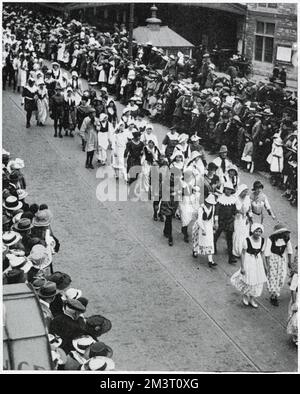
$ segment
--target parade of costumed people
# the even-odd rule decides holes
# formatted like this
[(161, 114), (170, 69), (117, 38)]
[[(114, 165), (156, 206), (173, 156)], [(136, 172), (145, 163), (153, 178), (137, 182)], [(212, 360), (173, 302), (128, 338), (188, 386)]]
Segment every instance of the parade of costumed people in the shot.
[[(114, 183), (127, 186), (129, 199), (137, 196), (138, 189), (148, 195), (161, 239), (161, 244), (169, 250), (181, 245), (196, 266), (205, 264), (208, 271), (216, 275), (223, 266), (233, 270), (227, 279), (236, 297), (241, 297), (241, 306), (256, 309), (263, 305), (263, 298), (267, 293), (268, 307), (280, 306), (283, 288), (289, 285), (290, 299), (287, 313), (287, 334), (297, 346), (297, 330), (298, 268), (289, 225), (281, 222), (281, 212), (276, 209), (270, 187), (280, 194), (288, 210), (297, 208), (297, 97), (288, 93), (280, 79), (274, 78), (264, 83), (242, 77), (217, 74), (209, 53), (204, 53), (201, 59), (176, 54), (166, 55), (165, 50), (133, 41), (133, 58), (128, 55), (128, 34), (127, 29), (103, 32), (69, 17), (46, 15), (19, 5), (6, 4), (3, 8), (2, 77), (3, 90), (16, 92), (24, 115), (24, 128), (31, 132), (40, 128), (47, 133), (51, 127), (51, 139), (59, 144), (68, 144), (68, 149), (78, 158), (86, 174), (112, 167)], [(26, 164), (22, 159), (13, 157), (4, 147), (2, 153), (3, 217), (3, 284), (27, 283), (39, 299), (50, 344), (53, 363), (58, 370), (110, 371), (115, 369), (112, 349), (98, 338), (112, 329), (110, 320), (99, 314), (88, 316), (89, 301), (80, 289), (80, 283), (73, 284), (70, 273), (58, 271), (55, 266), (65, 242), (55, 229), (55, 214), (48, 203), (37, 203), (28, 191), (31, 182), (25, 182)], [(162, 137), (157, 130), (162, 123), (168, 131)], [(273, 228), (272, 232), (266, 232), (266, 223)]]

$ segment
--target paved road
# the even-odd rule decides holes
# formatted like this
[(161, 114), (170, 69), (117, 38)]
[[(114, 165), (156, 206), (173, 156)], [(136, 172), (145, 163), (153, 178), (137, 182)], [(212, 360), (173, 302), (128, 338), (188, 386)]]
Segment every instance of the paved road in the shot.
[[(297, 352), (287, 339), (285, 328), (289, 295), (288, 288), (283, 289), (281, 305), (277, 308), (270, 306), (266, 291), (261, 298), (259, 310), (255, 310), (242, 306), (240, 296), (230, 285), (229, 277), (237, 268), (229, 266), (222, 247), (226, 246), (224, 240), (216, 259), (219, 265), (217, 270), (211, 271), (204, 261), (192, 259), (190, 247), (183, 242), (179, 222), (175, 226), (174, 246), (170, 248), (161, 234), (163, 224), (152, 221), (152, 208), (150, 203), (118, 202), (99, 202), (95, 194), (100, 181), (101, 173), (84, 168), (85, 154), (81, 152), (79, 138), (54, 139), (51, 119), (45, 128), (25, 128), (25, 115), (20, 103), (20, 95), (7, 91), (3, 95), (3, 146), (15, 157), (22, 157), (25, 161), (29, 195), (28, 202), (48, 203), (54, 214), (53, 227), (62, 244), (61, 252), (56, 256), (55, 267), (72, 275), (74, 287), (79, 287), (89, 299), (88, 314), (100, 313), (112, 320), (113, 326), (111, 331), (103, 337), (103, 341), (112, 346), (117, 370), (214, 371), (297, 371)], [(242, 174), (242, 181), (251, 185), (255, 179), (262, 179), (266, 184), (265, 190), (270, 199), (278, 218), (288, 224), (292, 231), (292, 239), (295, 245), (297, 232), (297, 211), (280, 197), (280, 192), (267, 184), (266, 180), (254, 175)], [(156, 125), (155, 129), (160, 140), (167, 130), (162, 126)], [(269, 234), (274, 223), (268, 218), (266, 222), (266, 233)]]

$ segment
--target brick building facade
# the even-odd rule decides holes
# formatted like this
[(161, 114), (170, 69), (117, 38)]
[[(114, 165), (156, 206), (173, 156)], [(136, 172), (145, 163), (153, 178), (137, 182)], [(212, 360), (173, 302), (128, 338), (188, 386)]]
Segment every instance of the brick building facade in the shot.
[(245, 32), (245, 56), (253, 61), (253, 75), (267, 76), (272, 73), (275, 63), (286, 68), (289, 80), (297, 80), (298, 67), (297, 64), (297, 3), (248, 3), (247, 10)]

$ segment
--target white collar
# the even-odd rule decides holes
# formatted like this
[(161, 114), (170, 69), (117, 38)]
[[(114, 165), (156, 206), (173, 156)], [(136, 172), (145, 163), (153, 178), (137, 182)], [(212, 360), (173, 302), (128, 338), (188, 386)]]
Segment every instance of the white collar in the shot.
[(236, 199), (235, 195), (227, 196), (224, 194), (222, 194), (218, 199), (218, 203), (222, 204), (220, 205), (226, 205), (224, 206), (230, 205), (234, 205), (236, 203)]

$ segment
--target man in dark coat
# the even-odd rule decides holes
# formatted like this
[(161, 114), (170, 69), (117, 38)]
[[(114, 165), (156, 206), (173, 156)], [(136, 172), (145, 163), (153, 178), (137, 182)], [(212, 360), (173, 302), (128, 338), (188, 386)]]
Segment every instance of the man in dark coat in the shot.
[(62, 338), (62, 349), (68, 354), (73, 348), (72, 344), (72, 340), (79, 337), (83, 335), (89, 335), (86, 326), (85, 322), (81, 315), (86, 309), (80, 301), (71, 299), (66, 301), (64, 306), (64, 310), (63, 314), (58, 315), (51, 321), (49, 331), (50, 333), (55, 334)]
[(229, 264), (233, 264), (236, 263), (236, 259), (234, 256), (232, 251), (233, 247), (234, 220), (236, 212), (235, 197), (233, 196), (234, 190), (230, 184), (224, 183), (224, 193), (218, 200), (216, 208), (215, 216), (218, 223), (218, 227), (215, 233), (214, 238), (215, 248), (215, 252), (217, 252), (216, 244), (218, 239), (222, 232), (225, 232), (228, 252)]
[(57, 137), (57, 132), (59, 129), (59, 138), (63, 138), (62, 133), (63, 122), (64, 116), (64, 97), (62, 93), (62, 88), (58, 82), (56, 85), (56, 91), (55, 95), (51, 97), (50, 104), (50, 117), (53, 118), (54, 122), (54, 137)]

